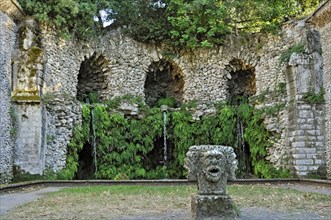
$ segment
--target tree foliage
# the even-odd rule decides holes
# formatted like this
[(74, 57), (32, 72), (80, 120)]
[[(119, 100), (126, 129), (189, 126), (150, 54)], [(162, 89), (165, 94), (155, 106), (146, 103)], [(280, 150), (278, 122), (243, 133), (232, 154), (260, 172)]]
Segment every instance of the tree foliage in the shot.
[(107, 9), (109, 13), (109, 19), (114, 19), (113, 27), (121, 26), (125, 32), (138, 41), (155, 43), (160, 42), (165, 42), (169, 45), (193, 48), (198, 47), (208, 47), (222, 43), (222, 36), (229, 33), (234, 33), (238, 34), (247, 32), (270, 31), (274, 32), (284, 20), (310, 12), (322, 0), (205, 0), (127, 0), (123, 1), (113, 0), (18, 0), (28, 14), (35, 16), (37, 20), (53, 25), (65, 34), (72, 33), (80, 37), (88, 37), (94, 34), (99, 30), (100, 24), (94, 21), (94, 16), (99, 16), (100, 9)]
[(36, 20), (40, 22), (54, 27), (59, 30), (61, 35), (64, 37), (76, 36), (84, 39), (88, 38), (94, 35), (100, 26), (100, 21), (99, 23), (94, 20), (95, 16), (100, 17), (99, 10), (100, 10), (108, 6), (107, 0), (39, 0), (18, 0), (20, 4), (28, 15), (34, 16)]
[[(111, 0), (114, 11), (110, 16), (121, 25), (129, 28), (130, 36), (138, 40), (143, 36), (148, 36), (147, 40), (153, 39), (154, 41), (163, 40), (172, 46), (179, 46), (192, 48), (201, 47), (209, 47), (222, 43), (222, 37), (226, 34), (233, 33), (237, 34), (263, 31), (276, 32), (280, 25), (283, 21), (308, 12), (312, 8), (316, 7), (320, 0), (214, 0), (139, 0), (121, 1)], [(162, 7), (156, 5), (162, 4)]]

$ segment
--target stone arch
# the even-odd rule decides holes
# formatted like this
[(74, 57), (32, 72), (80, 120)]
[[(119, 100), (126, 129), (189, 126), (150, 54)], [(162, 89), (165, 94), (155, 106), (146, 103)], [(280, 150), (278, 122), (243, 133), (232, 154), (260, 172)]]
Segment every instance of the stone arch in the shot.
[[(95, 52), (89, 56), (85, 56), (80, 66), (79, 72), (77, 77), (78, 81), (77, 86), (77, 98), (79, 101), (90, 102), (107, 99), (108, 85), (107, 77), (110, 71), (109, 64), (109, 60), (102, 54)], [(78, 153), (78, 169), (75, 176), (75, 179), (90, 179), (94, 177), (94, 173), (96, 168), (94, 163), (93, 152), (93, 148), (92, 144), (86, 142), (83, 147)], [(91, 128), (93, 123), (93, 111), (91, 111)], [(93, 100), (86, 100), (91, 98)], [(90, 95), (93, 94), (94, 98)]]
[(228, 99), (234, 101), (236, 98), (241, 97), (248, 98), (256, 94), (256, 80), (255, 67), (239, 59), (234, 59), (229, 62), (229, 64), (226, 68), (230, 75), (228, 83)]
[(81, 63), (78, 76), (77, 93), (77, 100), (84, 101), (91, 93), (95, 94), (98, 98), (102, 100), (107, 98), (107, 93), (108, 87), (107, 76), (110, 71), (109, 64), (109, 60), (102, 54), (95, 52), (89, 57), (85, 56), (85, 59)]
[(148, 68), (148, 72), (147, 72), (144, 86), (145, 100), (149, 106), (153, 106), (157, 105), (158, 100), (165, 98), (172, 98), (176, 101), (176, 106), (180, 105), (183, 100), (183, 94), (184, 82), (183, 73), (179, 66), (173, 62), (163, 59), (157, 61), (153, 61)]

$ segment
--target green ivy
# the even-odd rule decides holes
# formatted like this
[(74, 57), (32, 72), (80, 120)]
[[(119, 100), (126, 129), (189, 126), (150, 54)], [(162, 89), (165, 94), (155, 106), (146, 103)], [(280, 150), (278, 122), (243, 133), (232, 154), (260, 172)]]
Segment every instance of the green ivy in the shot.
[(325, 91), (324, 89), (321, 89), (320, 92), (316, 93), (312, 92), (313, 91), (308, 92), (303, 95), (303, 100), (308, 103), (311, 104), (324, 104), (325, 102), (325, 97), (324, 99)]
[[(96, 178), (105, 179), (120, 179), (161, 178), (165, 177), (176, 178), (185, 178), (185, 171), (183, 167), (186, 154), (190, 146), (208, 144), (233, 146), (238, 156), (239, 162), (244, 159), (246, 166), (239, 167), (238, 175), (247, 172), (247, 165), (251, 166), (251, 170), (257, 177), (268, 178), (284, 175), (281, 171), (277, 171), (264, 159), (267, 155), (267, 148), (272, 146), (270, 142), (272, 134), (265, 129), (263, 122), (264, 110), (258, 110), (246, 103), (236, 106), (232, 106), (224, 104), (218, 104), (216, 114), (203, 116), (200, 120), (193, 120), (192, 115), (189, 108), (183, 108), (179, 110), (167, 112), (167, 118), (166, 122), (168, 147), (171, 148), (171, 155), (167, 155), (169, 159), (167, 168), (156, 162), (155, 153), (163, 154), (163, 118), (159, 107), (151, 108), (131, 97), (125, 97), (126, 102), (139, 103), (140, 117), (127, 116), (116, 110), (121, 102), (120, 98), (103, 103), (91, 105), (83, 105), (83, 120), (82, 125), (75, 128), (72, 139), (68, 146), (67, 165), (61, 173), (62, 178), (73, 179), (78, 169), (78, 154), (85, 144), (91, 144), (91, 121), (90, 112), (94, 111), (94, 125), (96, 134), (97, 150), (97, 169)], [(243, 134), (238, 134), (238, 125), (239, 121), (243, 126)], [(241, 143), (245, 144), (250, 154), (244, 154)]]
[(292, 54), (294, 53), (298, 53), (297, 54), (305, 52), (305, 49), (303, 44), (301, 43), (299, 43), (291, 47), (287, 50), (282, 53), (279, 59), (279, 65), (283, 64), (284, 63), (288, 63)]
[(88, 142), (91, 135), (90, 134), (90, 123), (85, 123), (90, 120), (90, 110), (89, 106), (83, 104), (82, 108), (82, 112), (83, 124), (74, 128), (72, 137), (70, 142), (67, 147), (67, 152), (66, 165), (64, 169), (58, 174), (58, 178), (61, 179), (73, 179), (78, 169), (78, 164), (79, 154), (78, 156), (79, 151), (83, 149), (84, 143)]

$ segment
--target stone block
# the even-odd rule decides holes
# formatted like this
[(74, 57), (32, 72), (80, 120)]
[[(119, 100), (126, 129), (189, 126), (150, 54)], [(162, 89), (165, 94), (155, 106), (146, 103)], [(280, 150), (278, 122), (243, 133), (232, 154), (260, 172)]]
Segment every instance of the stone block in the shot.
[(319, 165), (324, 163), (324, 161), (319, 159), (315, 159), (314, 162), (314, 164)]
[(306, 158), (306, 154), (294, 154), (292, 155), (294, 159), (305, 159)]
[(306, 143), (302, 141), (298, 142), (293, 142), (292, 145), (293, 148), (301, 148), (306, 146)]
[(307, 120), (304, 118), (297, 118), (297, 123), (299, 124), (303, 124), (307, 123)]
[(312, 136), (309, 135), (305, 136), (301, 136), (297, 138), (297, 141), (316, 141), (317, 137), (316, 136)]
[(208, 195), (193, 195), (191, 200), (192, 218), (194, 220), (200, 220), (207, 219), (211, 220), (215, 219), (234, 219), (238, 215), (234, 208), (234, 205), (232, 200), (229, 196), (225, 195), (216, 195), (212, 196)]
[(324, 136), (317, 136), (317, 140), (319, 141), (323, 141), (322, 142), (325, 140)]
[(307, 154), (306, 157), (308, 159), (312, 159), (316, 158), (316, 154)]
[(316, 147), (319, 147), (324, 148), (324, 143), (322, 142), (316, 142), (314, 143)]
[(313, 116), (313, 112), (311, 111), (306, 110), (302, 110), (300, 111), (299, 112), (299, 117), (302, 118), (312, 118)]
[(307, 121), (307, 123), (312, 124), (316, 123), (315, 122), (315, 119), (313, 118), (308, 118)]
[(294, 168), (298, 171), (306, 171), (308, 169), (307, 166), (294, 166)]
[(298, 105), (298, 109), (299, 109), (301, 110), (306, 109), (310, 110), (311, 109), (311, 105), (305, 104), (301, 104), (303, 105)]
[(298, 174), (296, 175), (301, 176), (305, 176), (309, 173), (304, 171), (300, 171), (296, 173)]
[(321, 135), (321, 131), (316, 130), (312, 129), (313, 130), (306, 130), (306, 133), (310, 135)]
[(309, 130), (315, 129), (315, 125), (313, 124), (301, 124), (299, 127), (300, 129)]
[(314, 171), (318, 170), (319, 166), (308, 166), (308, 170), (310, 171)]
[(300, 165), (309, 165), (314, 164), (313, 160), (311, 159), (298, 159), (300, 160), (296, 160), (295, 163), (295, 164)]
[(316, 153), (316, 149), (314, 148), (296, 148), (293, 153), (296, 154), (312, 154)]

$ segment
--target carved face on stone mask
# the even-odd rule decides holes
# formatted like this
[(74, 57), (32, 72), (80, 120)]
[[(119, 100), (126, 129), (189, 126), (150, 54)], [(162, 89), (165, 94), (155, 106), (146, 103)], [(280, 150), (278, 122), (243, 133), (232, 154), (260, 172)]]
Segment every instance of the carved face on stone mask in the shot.
[(202, 171), (205, 176), (206, 180), (212, 182), (218, 182), (225, 173), (225, 160), (224, 156), (221, 152), (210, 150), (212, 151), (207, 151), (203, 153), (202, 160)]

